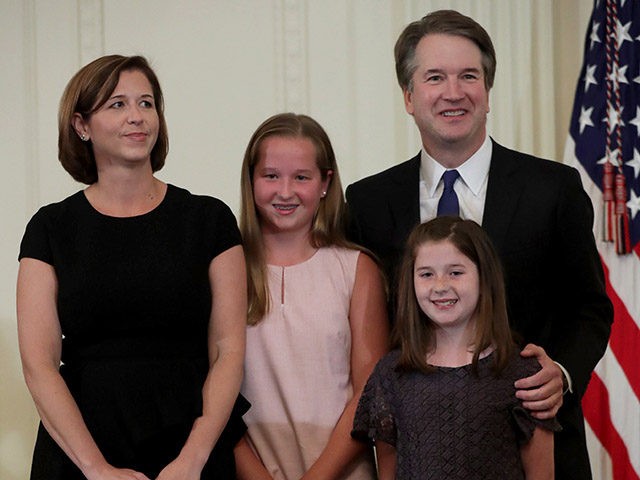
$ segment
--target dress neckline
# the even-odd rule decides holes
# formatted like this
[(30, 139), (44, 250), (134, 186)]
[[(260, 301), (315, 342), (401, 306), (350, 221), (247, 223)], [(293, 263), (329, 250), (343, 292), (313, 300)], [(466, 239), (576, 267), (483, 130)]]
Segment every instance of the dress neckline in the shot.
[(326, 247), (321, 247), (316, 249), (316, 251), (309, 257), (297, 263), (290, 265), (282, 266), (284, 265), (271, 264), (267, 264), (267, 267), (271, 269), (282, 270), (286, 270), (301, 266), (309, 263), (313, 261), (317, 257), (319, 252)]
[[(439, 370), (448, 370), (448, 371), (464, 369), (470, 369), (472, 366), (472, 362), (463, 365), (457, 366), (450, 366), (436, 365), (428, 363), (428, 365)], [(479, 358), (478, 362), (478, 366), (488, 362), (489, 360), (493, 358), (495, 350), (490, 352), (490, 353), (483, 357)]]
[(167, 187), (164, 195), (161, 201), (152, 209), (147, 212), (137, 215), (122, 217), (110, 215), (101, 212), (94, 207), (88, 199), (84, 190), (78, 192), (82, 200), (82, 202), (88, 210), (98, 217), (115, 221), (129, 221), (143, 218), (154, 214), (162, 209), (167, 202), (168, 198), (173, 192), (173, 185), (167, 183)]

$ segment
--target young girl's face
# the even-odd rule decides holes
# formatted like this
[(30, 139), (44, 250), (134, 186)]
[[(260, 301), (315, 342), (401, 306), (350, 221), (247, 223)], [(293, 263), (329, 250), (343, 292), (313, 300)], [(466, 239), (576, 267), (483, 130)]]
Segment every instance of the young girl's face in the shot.
[(271, 136), (262, 141), (259, 150), (259, 159), (254, 169), (253, 180), (253, 189), (255, 205), (260, 219), (261, 227), (264, 233), (306, 233), (310, 230), (314, 216), (329, 184), (330, 174), (324, 181), (316, 162), (316, 150), (312, 141), (306, 138), (279, 136)]
[(454, 327), (463, 327), (473, 321), (479, 297), (479, 276), (477, 267), (468, 257), (463, 254), (448, 240), (434, 242), (426, 242), (418, 247), (416, 259), (414, 265), (414, 287), (417, 300), (422, 311), (438, 326), (443, 328)]

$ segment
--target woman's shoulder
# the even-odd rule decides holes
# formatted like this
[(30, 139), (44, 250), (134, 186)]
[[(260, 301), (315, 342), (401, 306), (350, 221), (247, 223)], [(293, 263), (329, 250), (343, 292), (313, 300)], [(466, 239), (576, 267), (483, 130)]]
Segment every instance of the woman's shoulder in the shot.
[(199, 194), (195, 194), (184, 188), (171, 184), (167, 184), (167, 192), (168, 200), (172, 202), (187, 203), (196, 206), (200, 206), (212, 208), (227, 209), (231, 210), (225, 202), (218, 198), (210, 195)]
[(80, 191), (62, 200), (45, 205), (39, 208), (27, 223), (20, 245), (18, 258), (29, 257), (38, 259), (52, 264), (51, 240), (79, 228), (88, 214), (87, 202), (83, 192)]
[(236, 218), (231, 209), (224, 201), (214, 196), (201, 194), (195, 194), (184, 188), (169, 184), (167, 184), (166, 205), (181, 216), (190, 215), (201, 220), (208, 219), (213, 221), (223, 219), (236, 224)]
[(207, 195), (194, 194), (183, 188), (168, 184), (166, 197), (162, 211), (171, 221), (182, 226), (185, 231), (204, 239), (212, 248), (213, 257), (231, 247), (241, 244), (241, 237), (238, 227), (236, 218), (229, 206), (220, 199)]
[(56, 221), (65, 214), (71, 212), (78, 212), (87, 202), (83, 191), (81, 190), (59, 201), (51, 203), (41, 206), (33, 216), (31, 220), (40, 221)]

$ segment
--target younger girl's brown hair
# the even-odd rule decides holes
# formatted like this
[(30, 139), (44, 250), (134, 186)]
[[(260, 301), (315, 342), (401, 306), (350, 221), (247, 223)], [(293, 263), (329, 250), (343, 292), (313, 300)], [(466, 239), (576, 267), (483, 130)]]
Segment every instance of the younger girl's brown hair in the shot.
[(487, 234), (476, 222), (455, 217), (443, 216), (417, 226), (410, 235), (406, 244), (398, 278), (397, 313), (392, 334), (392, 346), (401, 350), (397, 367), (402, 370), (433, 371), (427, 363), (427, 355), (435, 346), (435, 326), (419, 306), (414, 289), (415, 261), (419, 247), (428, 242), (450, 242), (477, 266), (479, 278), (479, 297), (476, 312), (476, 326), (474, 340), (471, 346), (473, 353), (472, 364), (475, 372), (480, 353), (489, 347), (494, 347), (494, 371), (498, 372), (504, 368), (515, 348), (508, 320), (503, 272), (499, 258)]

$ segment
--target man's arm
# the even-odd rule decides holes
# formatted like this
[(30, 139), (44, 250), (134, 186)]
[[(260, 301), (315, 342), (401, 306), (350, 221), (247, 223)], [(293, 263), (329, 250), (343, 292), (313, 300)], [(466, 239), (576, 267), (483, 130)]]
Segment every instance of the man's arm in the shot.
[(551, 356), (566, 369), (571, 377), (574, 394), (581, 398), (585, 391), (594, 368), (606, 350), (613, 320), (613, 307), (606, 293), (603, 268), (593, 235), (593, 208), (589, 197), (582, 187), (579, 175), (575, 169), (571, 169), (559, 198), (557, 228), (561, 264), (557, 266), (557, 273), (564, 277), (565, 284), (570, 286), (572, 293), (570, 309), (565, 309), (567, 317), (565, 322), (557, 322), (552, 333), (554, 346), (554, 351)]
[(536, 357), (543, 369), (534, 375), (516, 382), (517, 395), (534, 416), (541, 419), (554, 417), (562, 403), (562, 395), (566, 394), (569, 380), (572, 386), (571, 393), (581, 398), (584, 393), (593, 370), (606, 349), (613, 317), (613, 310), (605, 291), (603, 269), (592, 233), (593, 211), (589, 197), (583, 189), (576, 170), (565, 170), (564, 180), (559, 191), (556, 215), (554, 248), (557, 252), (553, 274), (560, 278), (558, 284), (567, 287), (563, 292), (557, 292), (557, 298), (562, 300), (564, 305), (550, 304), (549, 308), (556, 308), (564, 313), (552, 326), (548, 352), (536, 345), (528, 345), (522, 352), (523, 356)]

